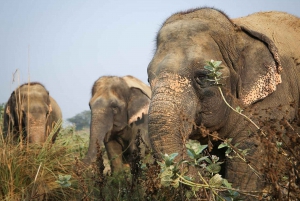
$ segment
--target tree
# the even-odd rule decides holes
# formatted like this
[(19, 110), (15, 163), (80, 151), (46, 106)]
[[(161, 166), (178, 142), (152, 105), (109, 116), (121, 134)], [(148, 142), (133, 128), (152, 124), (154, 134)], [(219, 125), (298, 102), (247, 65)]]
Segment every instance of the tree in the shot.
[(71, 118), (68, 118), (67, 120), (72, 123), (75, 124), (76, 128), (76, 130), (82, 130), (82, 129), (90, 126), (91, 118), (91, 112), (87, 110), (85, 111), (84, 111), (78, 114)]

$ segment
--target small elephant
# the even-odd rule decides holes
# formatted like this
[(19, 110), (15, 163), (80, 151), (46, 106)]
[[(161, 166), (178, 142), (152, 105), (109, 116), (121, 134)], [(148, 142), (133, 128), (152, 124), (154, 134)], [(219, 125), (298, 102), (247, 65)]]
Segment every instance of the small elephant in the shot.
[(91, 118), (90, 139), (88, 151), (84, 161), (88, 163), (96, 161), (97, 147), (97, 141), (101, 147), (104, 145), (109, 159), (111, 163), (111, 169), (113, 173), (123, 171), (124, 164), (129, 162), (132, 158), (137, 149), (135, 141), (138, 131), (146, 147), (149, 146), (148, 131), (148, 111), (151, 95), (151, 91), (149, 87), (141, 81), (132, 76), (116, 77), (118, 76), (102, 76), (94, 84), (92, 88), (92, 96), (89, 103), (91, 110)]
[[(26, 83), (17, 88), (15, 91), (13, 91), (5, 107), (4, 118), (4, 137), (6, 138), (13, 139), (14, 142), (20, 140), (20, 135), (22, 135), (22, 140), (26, 140), (30, 143), (34, 143), (38, 144), (46, 141), (48, 136), (52, 131), (58, 121), (62, 119), (62, 115), (61, 110), (57, 103), (49, 94), (49, 93), (43, 85), (37, 82), (32, 82), (30, 83)], [(59, 131), (60, 125), (52, 136), (52, 142), (54, 142)]]
[[(243, 114), (251, 117), (256, 124), (268, 120), (272, 120), (272, 127), (276, 128), (279, 134), (282, 130), (279, 121), (284, 120), (290, 124), (299, 120), (298, 112), (300, 104), (300, 50), (300, 18), (289, 14), (280, 12), (260, 12), (242, 18), (232, 19), (219, 10), (210, 8), (199, 8), (173, 14), (163, 24), (157, 35), (156, 48), (154, 56), (148, 67), (148, 75), (152, 93), (152, 97), (149, 109), (149, 137), (154, 152), (160, 159), (162, 154), (178, 153), (176, 160), (189, 160), (187, 150), (182, 148), (188, 139), (201, 140), (208, 135), (201, 130), (202, 125), (212, 133), (217, 132), (219, 138), (224, 139), (232, 138), (232, 145), (237, 145), (240, 150), (248, 150), (249, 161), (245, 162), (237, 157), (226, 160), (225, 167), (225, 176), (234, 187), (246, 191), (262, 191), (268, 183), (262, 170), (265, 163), (260, 162), (264, 159), (269, 160), (266, 155), (270, 152), (264, 141), (260, 139), (259, 130), (242, 116), (239, 112), (235, 112), (226, 104), (225, 100), (234, 108), (240, 107), (244, 109)], [(215, 84), (216, 79), (212, 78), (212, 69), (205, 67), (210, 60), (221, 61), (223, 68), (218, 72), (221, 76), (220, 83)], [(188, 172), (197, 177), (197, 170), (191, 166)], [(281, 167), (278, 161), (274, 161), (273, 168)], [(257, 200), (253, 197), (247, 196), (246, 200)], [(271, 138), (261, 137), (269, 142)], [(286, 160), (286, 168), (290, 163)], [(260, 171), (258, 175), (253, 169)], [(220, 88), (223, 92), (224, 96), (220, 93)]]

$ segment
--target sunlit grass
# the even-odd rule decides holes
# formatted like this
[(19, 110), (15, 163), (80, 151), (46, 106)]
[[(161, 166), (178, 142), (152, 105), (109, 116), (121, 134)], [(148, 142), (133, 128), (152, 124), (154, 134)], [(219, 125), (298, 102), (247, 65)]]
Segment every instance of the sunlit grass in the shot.
[[(78, 160), (85, 154), (87, 147), (88, 134), (83, 133), (79, 136), (72, 127), (67, 127), (61, 131), (55, 143), (47, 142), (42, 145), (35, 145), (31, 144), (27, 146), (21, 146), (5, 142), (2, 136), (2, 130), (0, 132), (0, 200), (75, 200), (82, 190), (78, 185), (78, 181), (84, 179), (77, 178), (82, 175), (77, 175), (74, 170), (77, 160), (77, 167), (78, 165)], [(71, 175), (70, 182), (71, 182), (71, 186), (66, 187), (58, 182), (59, 175), (63, 176), (67, 175)]]

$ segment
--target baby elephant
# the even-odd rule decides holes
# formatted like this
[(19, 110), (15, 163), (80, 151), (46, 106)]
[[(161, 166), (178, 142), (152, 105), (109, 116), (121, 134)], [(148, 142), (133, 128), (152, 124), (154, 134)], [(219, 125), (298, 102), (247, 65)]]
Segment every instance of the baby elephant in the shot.
[[(17, 88), (11, 95), (5, 107), (4, 118), (4, 137), (9, 137), (15, 141), (20, 140), (20, 135), (22, 135), (22, 140), (28, 140), (29, 143), (41, 143), (45, 142), (48, 136), (58, 121), (62, 119), (62, 114), (60, 108), (56, 102), (49, 94), (45, 87), (41, 84), (36, 82), (32, 82), (30, 83), (26, 83)], [(57, 135), (59, 131), (60, 126), (58, 127), (56, 126), (57, 129), (51, 140), (54, 142)]]
[(148, 129), (148, 111), (151, 95), (151, 91), (149, 87), (141, 81), (134, 77), (130, 76), (119, 77), (115, 76), (102, 76), (94, 84), (92, 90), (92, 96), (89, 103), (91, 110), (91, 122), (90, 141), (88, 151), (84, 161), (88, 163), (96, 161), (97, 147), (97, 141), (101, 147), (104, 145), (109, 159), (111, 163), (111, 169), (113, 173), (122, 171), (124, 164), (132, 160), (137, 150), (137, 146), (135, 142), (138, 131), (142, 139), (141, 143), (149, 147)]

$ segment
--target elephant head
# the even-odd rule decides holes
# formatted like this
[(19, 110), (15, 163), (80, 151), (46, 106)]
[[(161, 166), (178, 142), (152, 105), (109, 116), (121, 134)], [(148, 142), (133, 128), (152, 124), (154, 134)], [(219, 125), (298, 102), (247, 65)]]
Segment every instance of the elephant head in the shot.
[[(149, 135), (152, 146), (159, 159), (162, 154), (179, 153), (179, 159), (188, 159), (184, 143), (188, 139), (201, 139), (201, 132), (198, 128), (201, 124), (212, 132), (216, 131), (222, 139), (233, 138), (234, 143), (240, 142), (242, 148), (250, 148), (253, 158), (257, 158), (263, 151), (261, 143), (254, 139), (248, 137), (248, 131), (254, 128), (239, 115), (232, 111), (226, 104), (217, 86), (213, 85), (209, 76), (210, 72), (204, 68), (208, 60), (215, 60), (222, 61), (222, 71), (221, 88), (227, 102), (234, 107), (239, 106), (246, 108), (266, 108), (270, 106), (287, 105), (289, 101), (297, 100), (296, 97), (288, 99), (288, 97), (293, 97), (292, 92), (287, 88), (278, 90), (282, 85), (281, 75), (283, 74), (278, 50), (272, 40), (263, 34), (235, 24), (223, 13), (217, 10), (209, 8), (200, 8), (174, 14), (165, 21), (158, 33), (156, 40), (156, 50), (153, 58), (148, 67), (148, 75), (152, 93), (152, 97), (149, 109)], [(243, 189), (257, 189), (259, 185), (256, 176), (246, 165), (238, 162), (227, 163), (226, 177), (237, 186)], [(273, 115), (282, 115), (283, 111)], [(291, 118), (295, 113), (291, 112)], [(281, 95), (286, 94), (284, 99)]]
[(131, 76), (120, 77), (114, 76), (102, 76), (94, 84), (92, 90), (92, 96), (89, 103), (91, 110), (91, 119), (90, 140), (87, 154), (84, 160), (88, 163), (96, 160), (97, 148), (97, 141), (100, 146), (105, 146), (108, 156), (111, 161), (111, 165), (112, 171), (118, 171), (122, 169), (124, 152), (128, 151), (131, 153), (135, 150), (135, 145), (134, 141), (137, 133), (137, 129), (143, 129), (146, 133), (141, 137), (145, 137), (145, 141), (149, 141), (147, 138), (148, 135), (147, 130), (147, 119), (148, 110), (151, 94), (150, 87), (139, 80)]
[[(5, 136), (9, 136), (17, 140), (21, 135), (23, 140), (27, 139), (29, 143), (40, 143), (45, 142), (52, 129), (57, 121), (62, 118), (61, 112), (59, 107), (53, 98), (49, 96), (49, 92), (45, 88), (44, 86), (37, 82), (33, 82), (24, 84), (17, 88), (11, 95), (7, 103), (5, 108), (4, 123), (4, 130)], [(54, 142), (57, 133), (52, 137)]]

